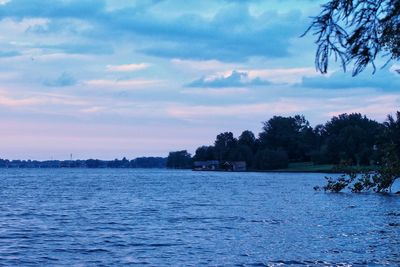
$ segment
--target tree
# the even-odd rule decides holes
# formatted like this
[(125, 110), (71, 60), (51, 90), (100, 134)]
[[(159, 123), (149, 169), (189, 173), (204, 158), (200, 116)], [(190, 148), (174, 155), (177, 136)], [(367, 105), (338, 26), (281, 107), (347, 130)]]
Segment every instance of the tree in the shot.
[(166, 166), (166, 158), (158, 157), (140, 157), (130, 161), (130, 166), (133, 168), (165, 168)]
[(396, 157), (399, 162), (400, 158), (400, 113), (398, 110), (396, 113), (396, 117), (394, 118), (393, 116), (389, 115), (386, 122), (384, 123), (385, 131), (385, 142), (383, 142), (387, 145), (386, 149), (389, 153), (393, 154), (393, 157)]
[(287, 152), (290, 161), (304, 161), (307, 157), (308, 151), (303, 150), (310, 148), (305, 142), (315, 142), (310, 139), (309, 130), (313, 131), (308, 122), (303, 116), (297, 115), (293, 117), (287, 117), (275, 116), (266, 122), (264, 122), (263, 131), (259, 136), (260, 145), (262, 149), (267, 148), (273, 150), (277, 150), (281, 149)]
[(359, 165), (369, 165), (372, 160), (375, 153), (374, 148), (378, 143), (380, 136), (383, 132), (382, 125), (375, 121), (371, 120), (357, 112), (352, 114), (343, 114), (334, 117), (325, 124), (323, 135), (323, 146), (326, 150), (324, 157), (328, 160), (328, 162), (337, 164), (343, 162), (348, 162)]
[(353, 76), (358, 74), (365, 69), (368, 65), (372, 65), (375, 72), (375, 61), (378, 56), (386, 56), (389, 60), (398, 60), (400, 57), (400, 1), (396, 0), (331, 0), (322, 6), (322, 9), (319, 15), (313, 18), (313, 22), (307, 30), (304, 35), (311, 31), (316, 37), (317, 48), (315, 61), (317, 69), (322, 73), (327, 73), (329, 63), (329, 59), (333, 56), (336, 61), (340, 61), (345, 72), (347, 66), (354, 63), (352, 72)]
[(254, 164), (255, 169), (262, 170), (266, 170), (283, 169), (288, 167), (288, 154), (283, 150), (278, 150), (265, 149), (258, 151), (255, 156)]
[(167, 159), (167, 163), (166, 164), (168, 168), (179, 169), (190, 169), (192, 166), (192, 160), (191, 155), (185, 150), (181, 150), (183, 151), (170, 152)]
[(87, 161), (86, 159), (86, 164), (87, 168), (97, 168), (101, 167), (101, 161), (97, 159), (88, 159)]
[[(389, 115), (387, 120), (383, 125), (385, 126), (382, 145), (383, 152), (382, 161), (378, 169), (364, 171), (360, 174), (353, 170), (348, 170), (337, 178), (327, 177), (327, 184), (322, 188), (326, 191), (335, 192), (339, 192), (346, 188), (350, 188), (352, 192), (373, 191), (379, 193), (389, 193), (392, 191), (392, 187), (396, 180), (400, 178), (400, 112), (396, 112), (396, 119)], [(319, 186), (314, 188), (318, 190)]]
[(236, 147), (237, 143), (237, 139), (235, 138), (234, 137), (232, 132), (225, 132), (218, 135), (217, 136), (214, 144), (216, 157), (219, 160), (230, 160), (230, 155), (233, 149)]
[(249, 167), (253, 166), (254, 154), (256, 150), (256, 138), (253, 132), (252, 132), (248, 130), (244, 130), (238, 139), (238, 145), (236, 149), (235, 150), (235, 160), (240, 161), (245, 161), (248, 167)]
[(256, 138), (253, 132), (246, 130), (247, 131), (243, 131), (241, 135), (239, 136), (238, 141), (239, 145), (242, 145), (247, 146), (254, 151), (256, 143)]
[(197, 148), (195, 152), (195, 154), (193, 158), (196, 161), (204, 161), (215, 160), (214, 146), (202, 146), (198, 148)]

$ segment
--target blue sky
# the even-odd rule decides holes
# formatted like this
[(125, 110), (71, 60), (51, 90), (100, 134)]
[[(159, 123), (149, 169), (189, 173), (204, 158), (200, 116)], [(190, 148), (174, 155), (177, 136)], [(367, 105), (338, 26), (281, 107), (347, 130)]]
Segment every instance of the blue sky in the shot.
[(400, 101), (400, 77), (392, 70), (397, 67), (395, 62), (372, 76), (370, 69), (356, 78), (343, 74), (338, 65), (332, 65), (328, 75), (319, 75), (313, 66), (315, 46), (312, 37), (299, 38), (310, 23), (310, 17), (318, 13), (321, 1), (307, 0), (230, 1), (226, 0), (193, 1), (147, 0), (140, 1), (113, 0), (0, 0), (0, 158), (65, 159), (72, 153), (74, 158), (98, 158), (107, 159), (143, 156), (166, 156), (170, 150), (188, 149), (192, 154), (197, 146), (212, 143), (217, 133), (231, 130), (237, 135), (248, 128), (258, 134), (262, 122), (274, 115), (304, 114), (312, 124), (323, 123), (332, 116), (345, 112), (360, 112), (380, 121), (398, 108)]

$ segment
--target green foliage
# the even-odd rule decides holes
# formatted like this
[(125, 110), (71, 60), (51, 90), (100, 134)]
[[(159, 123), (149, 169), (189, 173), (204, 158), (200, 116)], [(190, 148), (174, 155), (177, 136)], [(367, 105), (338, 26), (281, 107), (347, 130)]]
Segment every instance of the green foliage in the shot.
[[(373, 171), (365, 171), (357, 175), (357, 172), (351, 171), (347, 171), (337, 179), (329, 177), (327, 179), (327, 184), (322, 188), (326, 191), (335, 192), (339, 192), (347, 187), (353, 192), (373, 191), (380, 193), (386, 193), (390, 192), (395, 181), (400, 178), (400, 112), (396, 112), (396, 119), (389, 115), (387, 121), (383, 124), (384, 128), (381, 144), (382, 153), (383, 155), (381, 164), (379, 168)], [(355, 182), (354, 182), (357, 178), (359, 179)]]
[(316, 137), (313, 130), (310, 126), (308, 121), (303, 116), (297, 115), (293, 117), (287, 117), (275, 116), (266, 122), (264, 122), (263, 129), (259, 136), (259, 140), (261, 148), (266, 148), (274, 150), (285, 150), (290, 160), (293, 161), (305, 161), (309, 160), (310, 150), (314, 148)]
[[(232, 132), (225, 132), (218, 135), (213, 146), (203, 146), (198, 148), (193, 158), (194, 161), (204, 161), (217, 160), (221, 162), (230, 161), (246, 161), (248, 169), (261, 170), (268, 170), (285, 169), (294, 164), (303, 164), (303, 166), (288, 168), (294, 171), (333, 171), (340, 172), (340, 169), (332, 169), (333, 165), (345, 166), (343, 172), (347, 174), (336, 185), (334, 179), (328, 179), (327, 191), (337, 191), (354, 184), (353, 191), (358, 192), (368, 190), (384, 191), (391, 183), (396, 172), (396, 165), (400, 158), (400, 111), (395, 117), (389, 116), (387, 121), (382, 124), (356, 113), (339, 115), (334, 117), (324, 124), (312, 128), (304, 116), (297, 115), (293, 117), (275, 116), (263, 123), (262, 131), (257, 139), (251, 131), (245, 131), (236, 139)], [(366, 173), (363, 180), (349, 179), (349, 172)], [(304, 166), (305, 161), (308, 165)]]
[(240, 135), (238, 139), (238, 143), (239, 145), (247, 147), (253, 151), (256, 149), (256, 139), (255, 134), (248, 130), (244, 131), (243, 131), (241, 135)]
[(100, 160), (96, 159), (88, 159), (87, 161), (86, 159), (86, 164), (87, 168), (99, 168), (101, 166), (102, 162)]
[(232, 132), (224, 132), (226, 133), (222, 133), (217, 136), (214, 145), (214, 149), (216, 157), (216, 159), (221, 161), (224, 160), (231, 160), (231, 156), (237, 144), (237, 139), (235, 138), (234, 137)]
[(324, 151), (322, 157), (333, 163), (338, 164), (344, 161), (359, 165), (369, 165), (371, 160), (373, 160), (372, 155), (374, 155), (374, 145), (376, 145), (383, 131), (383, 126), (375, 121), (369, 119), (357, 113), (351, 114), (342, 114), (333, 118), (325, 124), (322, 136), (323, 143), (321, 147)]
[(198, 148), (197, 147), (195, 154), (195, 155), (193, 158), (194, 161), (205, 161), (214, 160), (215, 158), (215, 150), (213, 146), (202, 146)]
[(341, 191), (347, 187), (356, 179), (357, 175), (357, 174), (353, 172), (348, 172), (350, 173), (340, 175), (339, 177), (335, 179), (331, 177), (325, 177), (327, 181), (327, 184), (322, 188), (326, 191), (336, 192), (337, 193)]
[(327, 184), (323, 187), (324, 191), (334, 192), (337, 193), (341, 191), (346, 188), (349, 188), (352, 192), (356, 193), (372, 191), (379, 193), (391, 193), (392, 186), (397, 179), (400, 178), (400, 168), (389, 165), (386, 165), (375, 171), (358, 173), (353, 171), (348, 171), (337, 178), (327, 177)]
[(398, 60), (400, 56), (400, 2), (397, 0), (379, 0), (375, 1), (365, 0), (331, 0), (322, 6), (322, 10), (318, 16), (314, 17), (313, 22), (305, 34), (312, 31), (316, 38), (317, 49), (315, 62), (318, 70), (322, 73), (327, 73), (330, 58), (333, 57), (335, 61), (339, 60), (345, 70), (347, 65), (354, 63), (353, 75), (356, 75), (365, 69), (368, 65), (372, 65), (375, 71), (375, 66), (374, 61), (380, 55), (387, 56), (389, 60)]
[(182, 169), (190, 169), (192, 166), (192, 159), (190, 154), (185, 150), (182, 151), (170, 152), (167, 158), (167, 165), (166, 163), (167, 168)]
[(258, 151), (255, 156), (254, 167), (259, 170), (265, 170), (284, 169), (288, 167), (288, 157), (287, 153), (283, 150), (278, 150), (265, 149)]

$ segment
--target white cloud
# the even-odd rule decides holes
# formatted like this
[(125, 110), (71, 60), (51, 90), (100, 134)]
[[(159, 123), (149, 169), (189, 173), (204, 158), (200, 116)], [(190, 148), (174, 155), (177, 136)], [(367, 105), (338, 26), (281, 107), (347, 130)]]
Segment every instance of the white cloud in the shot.
[[(269, 83), (280, 84), (286, 84), (293, 85), (301, 82), (304, 77), (310, 77), (319, 76), (320, 74), (316, 72), (314, 68), (282, 68), (260, 69), (247, 68), (227, 69), (220, 69), (229, 65), (225, 64), (221, 64), (216, 61), (193, 62), (179, 60), (175, 60), (172, 64), (177, 64), (189, 68), (195, 68), (199, 72), (207, 73), (200, 79), (198, 79), (189, 84), (192, 87), (207, 87), (207, 84), (213, 87), (221, 87), (221, 81), (225, 81), (223, 86), (228, 86), (228, 80), (230, 80), (229, 84), (232, 84), (233, 74), (241, 74), (240, 81), (236, 80), (236, 85), (242, 84), (244, 86), (254, 81), (254, 85), (265, 85)], [(214, 84), (214, 80), (218, 82), (218, 84)], [(209, 63), (211, 67), (208, 70)], [(212, 72), (207, 72), (211, 70), (215, 70)], [(213, 65), (216, 62), (218, 64)]]
[(257, 77), (265, 79), (275, 83), (285, 83), (294, 84), (302, 81), (302, 78), (306, 76), (308, 77), (321, 75), (313, 68), (277, 68), (275, 69), (254, 69), (246, 70), (248, 74), (249, 78), (257, 78)]
[(145, 69), (149, 67), (149, 64), (143, 63), (141, 63), (137, 64), (133, 64), (115, 65), (106, 65), (107, 71), (114, 72), (132, 72), (141, 70)]
[[(0, 37), (1, 37), (5, 39), (10, 39), (7, 35), (8, 34), (13, 34), (10, 36), (24, 35), (28, 29), (29, 29), (36, 26), (43, 26), (49, 23), (50, 20), (46, 18), (24, 18), (20, 20), (16, 20), (8, 18), (7, 18), (0, 20)], [(31, 44), (29, 43), (19, 41), (15, 41), (15, 37), (10, 40), (13, 40), (10, 44), (18, 45), (22, 45)], [(0, 5), (2, 5), (1, 3), (0, 1)]]
[(53, 95), (49, 94), (33, 94), (30, 96), (21, 96), (19, 97), (15, 96), (11, 96), (5, 93), (0, 93), (0, 106), (13, 107), (21, 108), (22, 107), (28, 107), (48, 105), (58, 105), (77, 106), (84, 105), (85, 102), (77, 98), (70, 97), (66, 96)]
[(104, 107), (94, 106), (92, 107), (86, 108), (79, 110), (83, 113), (93, 114), (98, 113), (104, 110), (105, 109)]
[(100, 88), (115, 89), (141, 89), (147, 87), (156, 85), (160, 85), (163, 81), (158, 80), (136, 79), (138, 80), (115, 80), (100, 79), (96, 80), (92, 80), (86, 81), (86, 84), (92, 87)]
[(10, 2), (12, 0), (0, 0), (0, 5), (4, 5)]
[(3, 95), (0, 95), (0, 106), (14, 107), (29, 106), (36, 105), (41, 103), (43, 102), (39, 100), (41, 99), (35, 98), (30, 97), (28, 98), (23, 98), (19, 99), (15, 98), (11, 98)]
[(208, 88), (197, 89), (189, 88), (191, 89), (182, 90), (181, 92), (182, 94), (195, 95), (203, 95), (214, 96), (218, 97), (223, 96), (237, 95), (239, 94), (241, 95), (249, 93), (249, 89), (245, 88), (216, 88), (218, 89)]
[(183, 71), (192, 71), (197, 72), (199, 71), (204, 72), (211, 71), (213, 72), (225, 70), (231, 70), (237, 67), (237, 64), (224, 63), (220, 61), (216, 60), (205, 60), (201, 61), (191, 60), (173, 59), (172, 58), (171, 63), (178, 68)]

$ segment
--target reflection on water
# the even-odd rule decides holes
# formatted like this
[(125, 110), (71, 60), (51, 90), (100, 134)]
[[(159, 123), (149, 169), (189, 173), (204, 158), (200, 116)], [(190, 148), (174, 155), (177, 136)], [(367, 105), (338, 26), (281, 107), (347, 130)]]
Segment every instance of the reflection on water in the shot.
[(322, 174), (229, 173), (153, 170), (71, 170), (67, 169), (45, 170), (3, 170), (0, 175), (0, 266), (54, 266), (86, 266), (135, 264), (139, 265), (168, 266), (234, 265), (239, 266), (319, 266), (400, 265), (400, 196), (365, 194), (329, 194), (314, 192), (311, 187), (324, 181)]

